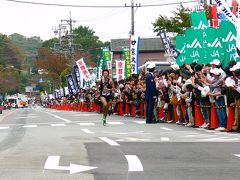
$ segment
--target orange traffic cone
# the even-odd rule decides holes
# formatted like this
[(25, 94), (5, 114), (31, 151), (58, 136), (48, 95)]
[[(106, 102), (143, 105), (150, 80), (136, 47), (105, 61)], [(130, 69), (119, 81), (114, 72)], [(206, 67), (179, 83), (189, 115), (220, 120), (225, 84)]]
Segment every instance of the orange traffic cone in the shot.
[(136, 105), (134, 104), (132, 104), (131, 116), (134, 117), (136, 117)]
[(163, 107), (160, 107), (159, 112), (159, 119), (162, 119), (164, 116), (164, 111)]
[(121, 101), (119, 104), (119, 115), (122, 116), (124, 115), (123, 107), (123, 103)]
[(216, 110), (215, 103), (211, 103), (211, 116), (210, 125), (210, 129), (214, 129), (218, 128), (218, 121), (217, 114)]
[(202, 114), (199, 107), (197, 102), (195, 100), (194, 104), (195, 114), (195, 125), (196, 127), (200, 127), (204, 122), (203, 119)]
[(227, 131), (230, 131), (232, 128), (234, 121), (234, 107), (230, 106), (229, 108), (228, 106), (228, 112), (227, 127)]
[(174, 117), (173, 121), (178, 122), (179, 120), (179, 118), (177, 112), (177, 105), (173, 105), (174, 113)]

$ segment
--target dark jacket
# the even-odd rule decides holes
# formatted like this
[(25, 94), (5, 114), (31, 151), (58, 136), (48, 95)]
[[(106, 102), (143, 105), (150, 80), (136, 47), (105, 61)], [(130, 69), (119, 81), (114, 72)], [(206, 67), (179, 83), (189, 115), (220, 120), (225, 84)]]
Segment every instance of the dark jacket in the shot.
[(157, 92), (156, 85), (153, 75), (150, 73), (148, 73), (146, 77), (146, 92), (145, 96), (146, 100), (152, 99), (154, 96), (157, 96)]

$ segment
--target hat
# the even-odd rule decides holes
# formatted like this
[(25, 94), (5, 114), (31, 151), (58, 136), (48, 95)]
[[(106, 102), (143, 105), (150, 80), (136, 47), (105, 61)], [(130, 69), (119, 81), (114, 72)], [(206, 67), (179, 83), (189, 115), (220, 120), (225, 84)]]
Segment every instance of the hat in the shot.
[(192, 84), (192, 80), (191, 79), (187, 79), (182, 87), (182, 91), (185, 92), (187, 91), (186, 87), (188, 84)]
[(214, 59), (211, 63), (210, 61), (210, 64), (219, 66), (221, 63), (218, 59)]
[(155, 63), (151, 62), (150, 62), (146, 64), (146, 68), (149, 69), (155, 68)]
[(211, 73), (215, 75), (220, 75), (221, 73), (221, 72), (218, 68), (214, 68), (210, 70), (210, 74)]
[(180, 69), (179, 65), (175, 64), (172, 64), (171, 67), (173, 70), (179, 70)]
[(225, 83), (227, 87), (231, 87), (235, 86), (235, 79), (234, 81), (233, 77), (228, 77), (227, 79), (226, 77)]
[(236, 70), (240, 69), (240, 62), (237, 62), (233, 67), (228, 70), (232, 71), (236, 71)]
[(201, 91), (201, 93), (202, 97), (206, 97), (208, 92), (210, 92), (210, 90), (209, 86), (205, 86)]

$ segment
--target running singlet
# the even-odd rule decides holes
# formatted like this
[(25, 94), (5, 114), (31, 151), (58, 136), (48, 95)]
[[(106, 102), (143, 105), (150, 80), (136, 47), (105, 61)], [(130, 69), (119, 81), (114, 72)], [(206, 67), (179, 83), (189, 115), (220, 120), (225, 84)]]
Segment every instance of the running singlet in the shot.
[(107, 88), (110, 84), (110, 80), (108, 79), (103, 82), (103, 80), (101, 80), (100, 88), (101, 94), (101, 96), (110, 96), (111, 95), (111, 91), (107, 89), (109, 88)]

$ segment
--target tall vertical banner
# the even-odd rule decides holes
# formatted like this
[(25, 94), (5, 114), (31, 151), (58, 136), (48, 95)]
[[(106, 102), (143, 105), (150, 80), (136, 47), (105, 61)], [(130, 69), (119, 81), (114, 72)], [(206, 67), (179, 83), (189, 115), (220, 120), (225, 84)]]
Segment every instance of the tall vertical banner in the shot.
[(89, 72), (87, 68), (83, 59), (82, 57), (81, 60), (80, 58), (77, 62), (76, 60), (77, 67), (78, 65), (79, 70), (81, 73), (85, 81), (90, 81), (91, 79), (90, 73)]
[(176, 59), (180, 53), (176, 48), (175, 49), (171, 43), (169, 36), (167, 34), (166, 30), (160, 30), (159, 34), (162, 41), (162, 43), (164, 47), (166, 53), (169, 54), (173, 54), (173, 57)]
[(124, 48), (123, 49), (123, 58), (125, 62), (125, 66), (124, 64), (125, 68), (125, 77), (123, 78), (127, 78), (131, 76), (131, 66), (130, 55), (130, 51), (129, 47), (127, 48), (128, 47)]
[(138, 61), (139, 55), (140, 41), (140, 37), (138, 37), (140, 36), (136, 37), (132, 35), (130, 37), (130, 56), (131, 70), (131, 74), (138, 74)]
[(97, 65), (97, 80), (101, 80), (102, 76), (102, 71), (103, 67), (102, 69), (103, 65), (103, 59), (101, 58), (99, 58)]
[(116, 60), (116, 77), (117, 81), (123, 80), (124, 79), (125, 71), (125, 61), (123, 60)]
[(109, 70), (109, 75), (111, 80), (112, 78), (112, 63), (111, 54), (109, 50), (109, 48), (103, 48), (102, 51), (102, 55), (104, 63), (105, 66), (106, 64), (106, 67), (105, 68)]
[(79, 90), (82, 86), (82, 84), (80, 76), (81, 76), (80, 73), (79, 69), (77, 65), (75, 65), (74, 68), (74, 73), (77, 86), (77, 87)]
[(66, 78), (68, 86), (69, 91), (72, 95), (76, 95), (77, 93), (76, 87), (74, 83), (73, 77), (71, 74), (66, 77)]

